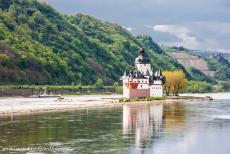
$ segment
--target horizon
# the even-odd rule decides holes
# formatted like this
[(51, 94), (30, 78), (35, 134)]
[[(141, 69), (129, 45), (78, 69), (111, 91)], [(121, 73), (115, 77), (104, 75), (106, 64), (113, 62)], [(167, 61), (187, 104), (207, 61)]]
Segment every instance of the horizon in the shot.
[(67, 2), (63, 0), (44, 0), (49, 4), (59, 11), (64, 14), (72, 15), (78, 13), (82, 13), (113, 23), (119, 24), (134, 35), (147, 34), (151, 36), (155, 42), (161, 45), (174, 46), (182, 46), (189, 49), (224, 52), (230, 53), (230, 46), (229, 42), (230, 38), (230, 31), (228, 27), (230, 26), (230, 19), (228, 18), (230, 14), (230, 8), (229, 10), (230, 3), (226, 0), (204, 0), (201, 2), (198, 0), (185, 2), (181, 0), (176, 0), (172, 2), (168, 0), (146, 0), (142, 1), (132, 0), (123, 1), (119, 0), (118, 1), (112, 0), (107, 1), (103, 0), (92, 1), (86, 0), (71, 0)]

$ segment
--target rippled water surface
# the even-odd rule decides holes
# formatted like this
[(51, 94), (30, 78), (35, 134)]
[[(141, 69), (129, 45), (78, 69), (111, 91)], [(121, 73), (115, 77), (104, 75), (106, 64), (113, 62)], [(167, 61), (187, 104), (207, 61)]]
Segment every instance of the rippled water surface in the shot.
[(230, 100), (216, 100), (211, 102), (205, 101), (201, 102), (193, 101), (182, 103), (158, 104), (132, 105), (125, 105), (121, 107), (103, 109), (87, 110), (63, 113), (56, 113), (40, 115), (5, 118), (0, 119), (0, 153), (5, 150), (5, 153), (117, 153), (176, 154), (230, 154)]

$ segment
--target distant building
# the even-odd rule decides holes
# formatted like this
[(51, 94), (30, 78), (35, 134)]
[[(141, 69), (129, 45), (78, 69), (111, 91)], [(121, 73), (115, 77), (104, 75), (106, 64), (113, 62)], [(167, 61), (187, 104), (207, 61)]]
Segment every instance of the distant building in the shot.
[(127, 98), (133, 98), (152, 97), (163, 97), (163, 86), (165, 79), (162, 74), (161, 70), (155, 71), (152, 70), (149, 58), (145, 55), (145, 51), (142, 47), (139, 51), (139, 55), (136, 59), (135, 62), (135, 66), (133, 70), (131, 70), (129, 74), (125, 72), (122, 78), (123, 82), (123, 96)]

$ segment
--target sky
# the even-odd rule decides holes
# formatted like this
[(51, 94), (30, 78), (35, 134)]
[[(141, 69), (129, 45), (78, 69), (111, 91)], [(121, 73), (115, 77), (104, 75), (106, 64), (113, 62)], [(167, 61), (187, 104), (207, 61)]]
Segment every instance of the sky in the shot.
[(190, 49), (208, 50), (213, 51), (226, 52), (230, 52), (230, 0), (46, 0), (46, 2), (50, 4), (62, 13), (72, 15), (80, 12), (86, 14), (114, 23), (119, 24), (135, 35), (142, 34), (146, 34), (151, 35), (154, 41), (160, 44), (178, 46), (183, 46)]

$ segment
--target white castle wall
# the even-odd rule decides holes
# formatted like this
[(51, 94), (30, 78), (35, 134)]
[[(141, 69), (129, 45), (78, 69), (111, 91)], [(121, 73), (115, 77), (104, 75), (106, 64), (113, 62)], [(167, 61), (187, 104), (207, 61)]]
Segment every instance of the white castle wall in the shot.
[(159, 84), (153, 84), (155, 85), (151, 85), (150, 88), (150, 97), (163, 97), (163, 86)]
[(129, 98), (130, 94), (129, 95), (130, 91), (126, 86), (125, 83), (128, 83), (129, 81), (129, 79), (127, 78), (123, 78), (123, 97), (128, 98)]
[(149, 80), (147, 79), (139, 79), (138, 82), (139, 82), (138, 89), (149, 89)]

